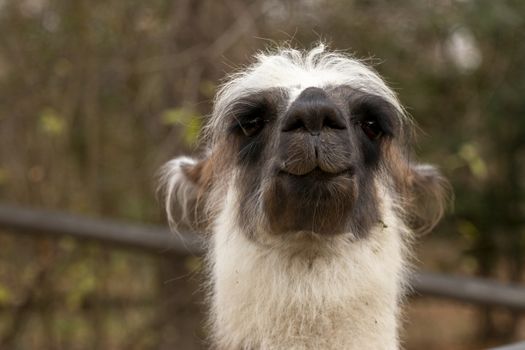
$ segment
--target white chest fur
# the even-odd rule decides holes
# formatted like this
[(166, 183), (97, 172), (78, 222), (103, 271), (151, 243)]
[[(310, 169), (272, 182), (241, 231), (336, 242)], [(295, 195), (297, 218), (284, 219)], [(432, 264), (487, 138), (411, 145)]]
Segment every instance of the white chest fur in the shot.
[(250, 241), (235, 225), (231, 219), (232, 195), (228, 198), (216, 224), (212, 246), (208, 256), (212, 282), (212, 308), (211, 319), (215, 342), (219, 349), (390, 349), (398, 349), (397, 328), (398, 305), (401, 293), (404, 272), (403, 243), (404, 227), (394, 214), (392, 207), (386, 204), (383, 216), (384, 225), (380, 224), (367, 238), (352, 241), (342, 236), (321, 240), (308, 246), (279, 245), (267, 246)]

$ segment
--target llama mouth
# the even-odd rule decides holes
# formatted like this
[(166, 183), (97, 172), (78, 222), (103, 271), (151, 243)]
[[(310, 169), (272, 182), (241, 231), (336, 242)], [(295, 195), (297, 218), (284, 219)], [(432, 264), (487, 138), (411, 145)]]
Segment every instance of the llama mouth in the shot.
[(268, 219), (270, 233), (310, 232), (322, 235), (332, 236), (346, 232), (348, 227), (348, 219), (356, 198), (356, 180), (353, 168), (349, 168), (336, 172), (328, 172), (323, 170), (319, 166), (300, 176), (280, 168), (273, 181), (269, 181), (264, 193), (264, 210)]
[(353, 168), (350, 167), (337, 172), (329, 172), (323, 170), (318, 166), (309, 171), (303, 174), (295, 174), (290, 172), (285, 169), (281, 169), (278, 171), (278, 175), (287, 176), (298, 180), (305, 179), (313, 179), (318, 181), (329, 180), (341, 177), (351, 177), (354, 173)]
[[(275, 179), (275, 184), (280, 190), (282, 195), (289, 199), (295, 199), (290, 205), (293, 207), (301, 207), (304, 211), (313, 203), (318, 203), (322, 202), (331, 203), (340, 203), (342, 200), (346, 202), (352, 199), (355, 191), (355, 174), (353, 168), (349, 168), (336, 172), (329, 172), (322, 170), (320, 167), (316, 167), (308, 172), (300, 175), (291, 173), (285, 170), (280, 170)], [(276, 197), (284, 200), (281, 195)]]

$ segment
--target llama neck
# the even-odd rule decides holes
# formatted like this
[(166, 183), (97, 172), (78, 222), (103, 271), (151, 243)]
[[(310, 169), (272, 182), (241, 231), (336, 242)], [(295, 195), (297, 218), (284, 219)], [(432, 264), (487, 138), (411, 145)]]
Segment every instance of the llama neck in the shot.
[(400, 224), (393, 215), (386, 215), (385, 227), (378, 228), (365, 239), (350, 241), (342, 236), (324, 239), (307, 247), (264, 246), (251, 241), (222, 215), (224, 220), (219, 220), (214, 236), (214, 241), (209, 256), (213, 281), (212, 302), (212, 317), (215, 341), (219, 349), (398, 349), (397, 328), (398, 305), (402, 289), (403, 273), (403, 246), (402, 231), (393, 228)]

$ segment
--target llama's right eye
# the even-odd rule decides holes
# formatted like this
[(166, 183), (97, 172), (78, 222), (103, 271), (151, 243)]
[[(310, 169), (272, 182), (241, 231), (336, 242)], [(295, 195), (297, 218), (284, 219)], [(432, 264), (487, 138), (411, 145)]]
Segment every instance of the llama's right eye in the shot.
[(257, 117), (246, 121), (238, 120), (238, 125), (244, 135), (250, 137), (255, 136), (261, 132), (265, 125), (267, 121), (260, 117)]
[(230, 128), (231, 133), (240, 137), (254, 137), (258, 135), (272, 119), (273, 112), (272, 105), (265, 99), (259, 95), (256, 95), (251, 97), (239, 100), (233, 106), (231, 112), (232, 118)]

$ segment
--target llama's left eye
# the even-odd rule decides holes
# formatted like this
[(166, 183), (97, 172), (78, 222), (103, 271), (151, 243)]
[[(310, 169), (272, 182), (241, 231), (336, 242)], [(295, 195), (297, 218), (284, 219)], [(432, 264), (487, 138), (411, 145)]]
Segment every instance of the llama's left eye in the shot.
[(264, 128), (266, 121), (262, 118), (258, 117), (247, 121), (239, 121), (239, 126), (242, 131), (244, 135), (249, 137), (257, 135)]
[(383, 130), (379, 124), (376, 120), (367, 120), (359, 122), (359, 125), (368, 138), (372, 140), (376, 140), (380, 139), (383, 134)]

